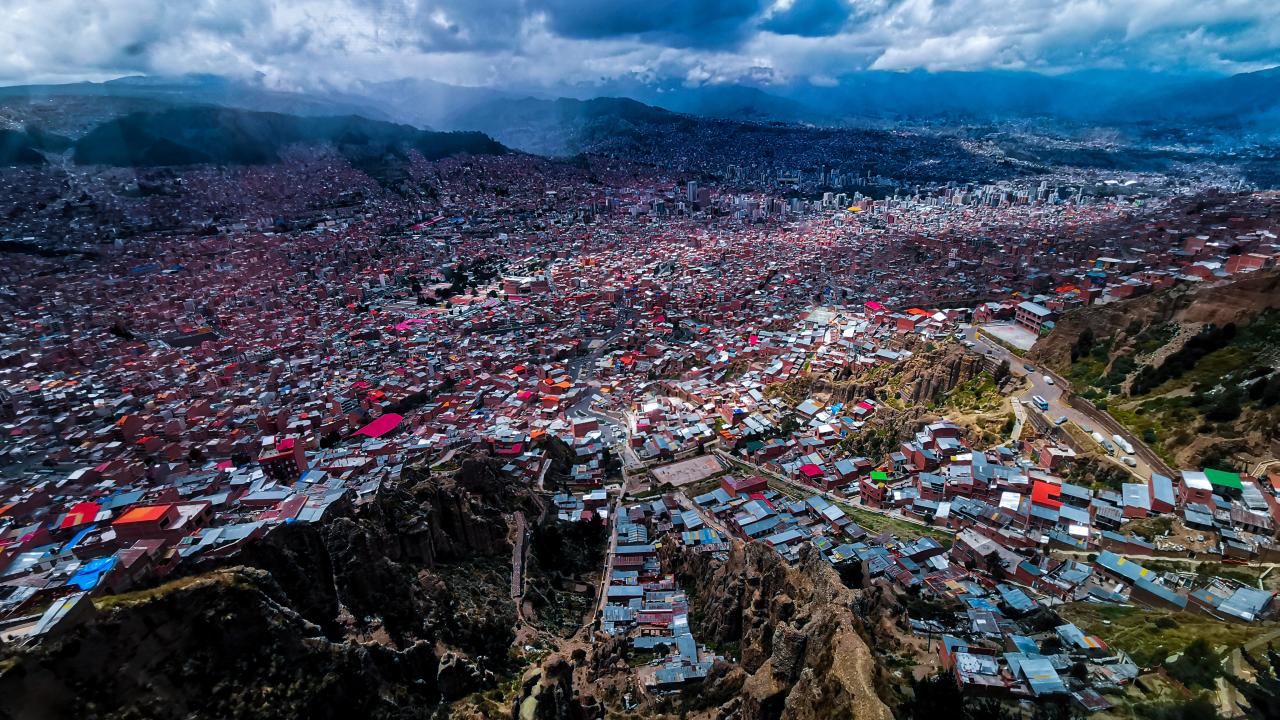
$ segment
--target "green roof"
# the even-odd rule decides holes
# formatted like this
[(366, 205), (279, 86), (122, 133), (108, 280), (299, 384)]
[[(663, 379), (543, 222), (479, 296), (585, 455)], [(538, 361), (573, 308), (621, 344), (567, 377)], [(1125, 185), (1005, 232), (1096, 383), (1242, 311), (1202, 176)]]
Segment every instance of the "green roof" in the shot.
[(873, 471), (871, 474), (871, 479), (879, 481), (888, 481), (889, 477), (887, 472), (881, 471)]
[(1213, 469), (1205, 469), (1203, 472), (1211, 484), (1224, 487), (1240, 490), (1243, 486), (1239, 474)]

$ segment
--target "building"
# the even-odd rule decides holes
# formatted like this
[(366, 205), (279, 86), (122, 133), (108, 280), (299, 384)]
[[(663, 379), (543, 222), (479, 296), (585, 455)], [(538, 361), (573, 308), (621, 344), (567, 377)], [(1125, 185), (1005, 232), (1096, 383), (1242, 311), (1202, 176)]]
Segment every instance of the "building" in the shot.
[(1052, 328), (1052, 322), (1053, 312), (1047, 308), (1037, 303), (1029, 301), (1024, 301), (1015, 306), (1015, 322), (1034, 333), (1038, 335)]

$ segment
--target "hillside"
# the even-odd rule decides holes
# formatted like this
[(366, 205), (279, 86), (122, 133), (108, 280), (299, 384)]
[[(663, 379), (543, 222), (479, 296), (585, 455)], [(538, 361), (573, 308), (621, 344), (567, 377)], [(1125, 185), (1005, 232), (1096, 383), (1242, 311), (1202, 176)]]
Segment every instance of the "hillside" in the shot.
[(1136, 117), (1158, 119), (1173, 117), (1185, 121), (1221, 120), (1233, 123), (1255, 121), (1272, 123), (1280, 113), (1280, 67), (1270, 69), (1189, 83), (1157, 92), (1139, 93), (1121, 105), (1117, 110), (1130, 112)]
[(434, 132), (354, 116), (334, 117), (306, 117), (205, 106), (193, 106), (153, 112), (134, 113), (100, 124), (74, 143), (75, 163), (139, 167), (204, 163), (259, 164), (277, 161), (283, 148), (290, 145), (332, 145), (354, 162), (416, 150), (430, 160), (458, 153), (497, 154), (505, 152), (504, 146), (477, 132), (446, 133)]
[[(33, 647), (6, 646), (0, 652), (0, 717), (70, 717), (91, 706), (94, 717), (209, 718), (423, 718), (449, 714), (448, 706), (473, 693), (515, 691), (498, 680), (523, 668), (527, 651), (513, 648), (519, 611), (509, 595), (511, 554), (509, 517), (520, 508), (536, 518), (540, 502), (524, 487), (506, 483), (489, 460), (471, 457), (450, 477), (410, 467), (403, 485), (383, 489), (376, 501), (335, 511), (322, 522), (285, 525), (229, 557), (183, 568), (166, 584), (96, 598), (97, 615), (64, 636)], [(528, 582), (543, 591), (525, 614), (548, 627), (557, 610), (546, 567), (565, 569), (581, 562), (600, 562), (603, 534), (594, 539), (594, 555), (568, 538), (551, 546), (574, 554), (573, 558), (537, 555), (542, 545), (534, 546)]]
[(504, 144), (535, 154), (555, 156), (571, 155), (590, 150), (607, 141), (623, 142), (626, 138), (658, 130), (688, 129), (698, 122), (695, 118), (681, 115), (625, 98), (598, 98), (590, 100), (559, 99), (551, 100), (525, 98), (518, 100), (500, 99), (478, 105), (452, 117), (447, 123), (448, 127), (475, 129), (490, 135)]
[(106, 81), (0, 87), (0, 126), (19, 127), (35, 124), (63, 134), (78, 136), (100, 123), (132, 112), (149, 111), (154, 112), (169, 108), (203, 104), (246, 110), (304, 116), (333, 116), (354, 115), (379, 120), (391, 120), (390, 116), (375, 105), (362, 99), (325, 93), (304, 93), (273, 90), (251, 80), (240, 80), (210, 75), (187, 75), (171, 77), (160, 76), (152, 77), (130, 76)]
[(1074, 391), (1098, 404), (1141, 437), (1175, 467), (1201, 465), (1248, 466), (1280, 452), (1280, 319), (1280, 271), (1272, 270), (1209, 286), (1183, 285), (1134, 299), (1080, 309), (1065, 316), (1050, 334), (1035, 345), (1029, 357), (1070, 379)]
[(67, 148), (70, 141), (63, 137), (35, 130), (14, 131), (0, 128), (0, 166), (13, 165), (43, 165), (47, 162), (42, 152), (61, 152)]

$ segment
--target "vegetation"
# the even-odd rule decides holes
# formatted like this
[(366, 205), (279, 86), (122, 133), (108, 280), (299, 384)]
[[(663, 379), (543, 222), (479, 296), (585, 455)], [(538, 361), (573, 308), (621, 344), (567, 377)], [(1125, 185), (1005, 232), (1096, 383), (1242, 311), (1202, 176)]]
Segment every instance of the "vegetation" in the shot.
[[(1192, 652), (1197, 655), (1206, 647), (1212, 652), (1238, 647), (1260, 633), (1260, 628), (1255, 626), (1221, 622), (1200, 614), (1188, 612), (1175, 612), (1143, 607), (1070, 603), (1059, 607), (1059, 613), (1064, 619), (1074, 623), (1086, 632), (1105, 638), (1113, 647), (1125, 650), (1141, 665), (1152, 666), (1164, 663), (1169, 657), (1179, 653), (1186, 654), (1194, 643), (1201, 642)], [(1204, 658), (1198, 657), (1182, 666), (1188, 677), (1197, 677), (1198, 665)]]
[(1157, 703), (1144, 703), (1136, 705), (1138, 715), (1145, 720), (1217, 720), (1218, 716), (1214, 705), (1207, 695), (1202, 693), (1187, 700)]
[[(943, 407), (960, 411), (985, 411), (1000, 407), (1005, 404), (1004, 398), (999, 389), (999, 383), (991, 373), (983, 372), (973, 378), (957, 386), (947, 394), (942, 403)], [(1006, 378), (1008, 371), (1007, 365), (1005, 366)]]
[[(1189, 643), (1176, 660), (1167, 665), (1167, 669), (1171, 676), (1188, 687), (1208, 689), (1213, 688), (1216, 680), (1222, 676), (1222, 657), (1214, 651), (1203, 637), (1198, 637)], [(1159, 629), (1160, 624), (1152, 623)]]
[(1247, 715), (1253, 718), (1272, 720), (1280, 717), (1280, 654), (1273, 647), (1269, 647), (1266, 652), (1264, 658), (1258, 658), (1247, 652), (1242, 653), (1243, 659), (1253, 668), (1256, 678), (1252, 683), (1235, 675), (1228, 675), (1227, 679), (1244, 697), (1248, 705), (1244, 709)]
[(1066, 479), (1070, 483), (1096, 489), (1107, 489), (1120, 490), (1122, 484), (1129, 481), (1130, 477), (1129, 473), (1122, 468), (1111, 462), (1086, 455), (1077, 456), (1069, 465)]
[(1236, 327), (1232, 322), (1220, 327), (1208, 326), (1197, 335), (1191, 338), (1177, 351), (1171, 354), (1158, 366), (1145, 366), (1135, 378), (1131, 388), (1131, 394), (1140, 395), (1145, 394), (1163, 383), (1180, 378), (1187, 372), (1195, 367), (1199, 361), (1211, 353), (1226, 347), (1236, 337)]
[(119, 606), (136, 604), (149, 601), (180, 590), (205, 582), (235, 584), (237, 581), (234, 573), (229, 571), (217, 571), (209, 573), (190, 575), (151, 587), (113, 595), (108, 595), (95, 599), (94, 604), (97, 609), (104, 610)]
[[(1270, 428), (1280, 426), (1280, 372), (1275, 371), (1278, 359), (1275, 348), (1280, 341), (1280, 308), (1263, 311), (1245, 325), (1207, 326), (1158, 363), (1146, 364), (1142, 360), (1172, 340), (1180, 327), (1171, 321), (1144, 326), (1137, 319), (1119, 336), (1099, 341), (1087, 327), (1071, 347), (1072, 366), (1065, 373), (1076, 392), (1110, 413), (1171, 464), (1181, 464), (1177, 453), (1202, 437), (1241, 441), (1250, 429), (1261, 429), (1266, 442), (1275, 438)], [(1202, 465), (1230, 454), (1230, 445), (1219, 444), (1205, 451), (1215, 456), (1194, 458)]]

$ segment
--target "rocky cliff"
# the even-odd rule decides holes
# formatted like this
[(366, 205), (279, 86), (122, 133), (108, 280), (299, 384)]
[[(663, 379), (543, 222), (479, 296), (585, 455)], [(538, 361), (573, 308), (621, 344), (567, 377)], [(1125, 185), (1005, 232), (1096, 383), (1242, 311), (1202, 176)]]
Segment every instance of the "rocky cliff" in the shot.
[(26, 651), (9, 651), (0, 661), (0, 716), (18, 718), (311, 718), (334, 717), (401, 718), (428, 717), (445, 703), (493, 684), (495, 673), (506, 671), (517, 618), (510, 596), (510, 553), (507, 518), (514, 509), (538, 510), (526, 490), (503, 483), (490, 460), (467, 459), (457, 473), (447, 477), (410, 469), (401, 485), (384, 488), (376, 501), (343, 509), (321, 523), (283, 526), (231, 559), (186, 568), (187, 575), (158, 587), (102, 600), (99, 618), (61, 638)]
[(978, 376), (985, 368), (980, 356), (966, 352), (960, 345), (949, 344), (940, 348), (919, 352), (909, 359), (893, 367), (891, 372), (879, 367), (846, 378), (835, 380), (824, 378), (815, 379), (810, 389), (811, 393), (827, 396), (833, 402), (857, 402), (866, 398), (898, 400), (907, 405), (926, 405), (940, 402), (946, 394), (962, 384)]
[[(1087, 328), (1096, 339), (1114, 338), (1133, 341), (1144, 329), (1166, 323), (1196, 327), (1207, 325), (1244, 324), (1264, 310), (1280, 306), (1280, 270), (1251, 273), (1233, 281), (1209, 284), (1183, 284), (1143, 296), (1102, 305), (1083, 307), (1068, 313), (1058, 321), (1053, 331), (1036, 343), (1027, 357), (1061, 372), (1067, 372), (1073, 362), (1072, 349)], [(1118, 352), (1125, 344), (1121, 342), (1115, 346)]]
[(882, 698), (892, 697), (866, 637), (875, 599), (844, 584), (835, 570), (816, 553), (806, 550), (798, 564), (790, 565), (766, 545), (756, 543), (734, 546), (726, 563), (715, 560), (712, 556), (675, 547), (664, 550), (679, 582), (690, 590), (694, 634), (714, 647), (729, 648), (727, 654), (739, 654), (737, 667), (717, 666), (701, 688), (683, 699), (687, 711), (702, 711), (710, 717), (735, 717), (744, 720), (766, 720), (853, 717), (862, 720), (891, 720), (893, 714)]
[(1234, 280), (1204, 285), (1182, 285), (1133, 299), (1075, 310), (1063, 317), (1052, 332), (1033, 347), (1029, 359), (1055, 369), (1068, 380), (1073, 392), (1104, 408), (1174, 467), (1202, 465), (1248, 469), (1280, 452), (1280, 304), (1280, 270), (1251, 273)]

